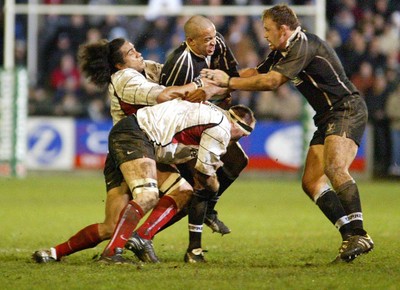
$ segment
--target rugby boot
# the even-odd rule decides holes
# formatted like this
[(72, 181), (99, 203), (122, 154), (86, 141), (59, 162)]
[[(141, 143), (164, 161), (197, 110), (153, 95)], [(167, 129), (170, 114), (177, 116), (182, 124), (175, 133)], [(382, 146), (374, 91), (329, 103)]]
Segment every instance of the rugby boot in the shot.
[(218, 215), (216, 211), (212, 212), (214, 213), (207, 214), (204, 220), (204, 222), (207, 226), (211, 228), (213, 232), (216, 232), (222, 234), (220, 235), (229, 234), (231, 231), (222, 221), (218, 219)]
[(206, 261), (204, 258), (204, 253), (202, 249), (201, 248), (197, 248), (190, 251), (188, 251), (185, 253), (184, 260), (186, 263), (205, 263)]
[(115, 254), (111, 256), (101, 256), (99, 260), (98, 261), (99, 263), (108, 264), (113, 264), (117, 265), (122, 264), (126, 264), (135, 265), (135, 262), (132, 261), (122, 256), (123, 252), (123, 249), (119, 248), (115, 248), (115, 251), (114, 249)]
[(125, 248), (133, 252), (141, 261), (151, 263), (158, 263), (160, 262), (157, 256), (156, 256), (152, 241), (150, 240), (144, 239), (140, 237), (137, 233), (138, 232), (134, 232), (133, 234), (128, 240), (125, 245)]
[(32, 258), (35, 262), (40, 263), (52, 263), (57, 261), (56, 256), (55, 250), (56, 249), (52, 248), (49, 250), (40, 250), (36, 251), (32, 254)]
[(349, 262), (353, 261), (354, 259), (363, 254), (365, 254), (371, 251), (374, 247), (374, 243), (370, 236), (368, 234), (364, 235), (354, 235), (343, 241), (341, 246), (339, 249), (339, 253), (338, 258), (339, 258), (344, 261)]

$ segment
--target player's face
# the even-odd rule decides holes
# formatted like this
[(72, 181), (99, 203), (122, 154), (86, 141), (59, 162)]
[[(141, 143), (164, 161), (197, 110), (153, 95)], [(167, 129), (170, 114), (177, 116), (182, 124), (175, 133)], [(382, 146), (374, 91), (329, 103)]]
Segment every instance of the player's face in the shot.
[[(235, 142), (239, 141), (242, 137), (246, 137), (250, 134), (247, 132), (246, 133), (237, 122), (231, 122), (231, 137), (230, 142)], [(256, 124), (252, 124), (251, 126), (254, 130), (254, 125)]]
[(209, 56), (213, 55), (215, 49), (216, 41), (216, 31), (214, 26), (211, 26), (207, 29), (200, 30), (197, 37), (192, 39), (188, 39), (190, 47), (196, 54), (204, 56)]
[(144, 60), (140, 52), (136, 51), (136, 50), (133, 44), (129, 42), (125, 42), (120, 49), (125, 63), (122, 65), (122, 69), (127, 68), (132, 68), (140, 72), (144, 70), (145, 66)]
[(284, 50), (286, 45), (285, 31), (283, 27), (284, 26), (278, 26), (276, 22), (272, 21), (272, 19), (268, 18), (264, 18), (263, 22), (264, 30), (264, 38), (268, 41), (270, 49), (273, 50)]

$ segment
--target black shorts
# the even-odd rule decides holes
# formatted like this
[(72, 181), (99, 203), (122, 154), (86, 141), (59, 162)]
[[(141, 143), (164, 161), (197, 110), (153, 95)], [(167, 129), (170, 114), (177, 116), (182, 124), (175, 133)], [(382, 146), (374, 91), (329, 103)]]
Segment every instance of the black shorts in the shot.
[(155, 156), (154, 147), (147, 137), (147, 136), (140, 128), (137, 122), (136, 116), (132, 115), (121, 120), (111, 129), (108, 140), (108, 146), (109, 152), (105, 163), (104, 174), (106, 183), (107, 191), (120, 185), (123, 180), (123, 175), (119, 168), (120, 165), (125, 162), (141, 158), (150, 158), (155, 160)]
[(364, 133), (368, 118), (368, 111), (364, 100), (358, 95), (351, 95), (343, 100), (343, 101), (333, 106), (333, 110), (324, 113), (318, 116), (314, 117), (314, 121), (317, 128), (310, 143), (310, 145), (324, 144), (325, 138), (330, 135), (335, 135), (342, 136), (346, 133), (346, 137), (352, 139), (359, 147)]

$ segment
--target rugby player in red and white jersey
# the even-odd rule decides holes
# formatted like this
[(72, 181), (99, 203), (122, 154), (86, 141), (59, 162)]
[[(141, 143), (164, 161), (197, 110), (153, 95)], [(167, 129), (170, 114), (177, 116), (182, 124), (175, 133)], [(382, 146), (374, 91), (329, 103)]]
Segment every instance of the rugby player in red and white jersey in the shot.
[[(174, 100), (153, 106), (149, 106), (139, 109), (136, 114), (122, 119), (111, 130), (109, 138), (109, 156), (111, 161), (106, 166), (105, 171), (110, 181), (124, 179), (132, 194), (133, 198), (121, 213), (120, 218), (110, 242), (102, 253), (101, 260), (108, 262), (123, 262), (122, 251), (124, 247), (137, 249), (136, 255), (142, 259), (141, 255), (149, 255), (143, 259), (153, 262), (159, 261), (152, 249), (151, 239), (154, 235), (177, 211), (178, 207), (172, 198), (168, 200), (168, 206), (164, 206), (164, 212), (151, 219), (146, 227), (146, 245), (137, 244), (137, 238), (129, 239), (141, 218), (158, 203), (159, 197), (157, 182), (156, 162), (173, 165), (183, 163), (195, 159), (194, 186), (194, 195), (190, 202), (193, 209), (200, 208), (197, 215), (189, 215), (189, 227), (195, 229), (201, 228), (204, 221), (204, 204), (218, 192), (219, 184), (216, 171), (222, 165), (221, 158), (225, 153), (230, 142), (237, 142), (241, 137), (249, 135), (255, 126), (255, 119), (251, 110), (247, 107), (240, 105), (231, 107), (229, 111), (223, 110), (208, 102), (194, 103), (179, 99)], [(201, 231), (194, 231), (198, 236), (192, 238), (185, 256), (187, 261), (193, 260), (196, 262), (203, 257), (201, 245)], [(191, 196), (183, 195), (188, 203)], [(185, 203), (180, 194), (179, 200)], [(139, 243), (144, 242), (141, 238)]]
[[(78, 56), (81, 70), (91, 82), (101, 87), (108, 86), (108, 91), (111, 104), (111, 114), (114, 123), (127, 116), (136, 112), (138, 108), (171, 100), (174, 93), (185, 94), (192, 92), (195, 94), (186, 95), (190, 100), (197, 101), (197, 95), (202, 100), (215, 94), (226, 91), (215, 87), (207, 86), (207, 79), (202, 82), (206, 85), (199, 91), (196, 83), (191, 83), (184, 86), (178, 86), (166, 87), (158, 84), (161, 65), (151, 61), (145, 61), (130, 41), (120, 38), (111, 41), (101, 40), (97, 42), (84, 44), (80, 48)], [(63, 257), (85, 249), (94, 247), (101, 242), (111, 237), (120, 212), (124, 208), (131, 197), (129, 189), (123, 179), (109, 181), (105, 170), (107, 195), (106, 201), (105, 220), (101, 223), (96, 223), (83, 228), (66, 241), (47, 250), (41, 250), (34, 252), (33, 259), (39, 263), (58, 261)], [(160, 169), (157, 175), (160, 188), (167, 195), (191, 191), (191, 186), (185, 182), (178, 187), (172, 188), (168, 186), (174, 183), (174, 179), (181, 179), (176, 169), (170, 166), (160, 165)], [(106, 166), (110, 162), (107, 157)]]

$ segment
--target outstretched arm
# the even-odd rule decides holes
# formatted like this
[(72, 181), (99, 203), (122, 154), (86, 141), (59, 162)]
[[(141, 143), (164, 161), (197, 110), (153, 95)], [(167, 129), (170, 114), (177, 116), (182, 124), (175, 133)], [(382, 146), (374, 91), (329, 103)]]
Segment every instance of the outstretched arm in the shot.
[(247, 76), (245, 74), (252, 75), (247, 77), (229, 77), (224, 71), (218, 70), (203, 69), (201, 73), (204, 77), (211, 79), (215, 84), (221, 87), (224, 87), (235, 90), (254, 91), (264, 91), (275, 90), (281, 85), (289, 80), (286, 76), (282, 75), (282, 74), (272, 70), (265, 74), (259, 74), (253, 75), (254, 71), (247, 70), (243, 72), (243, 76)]

